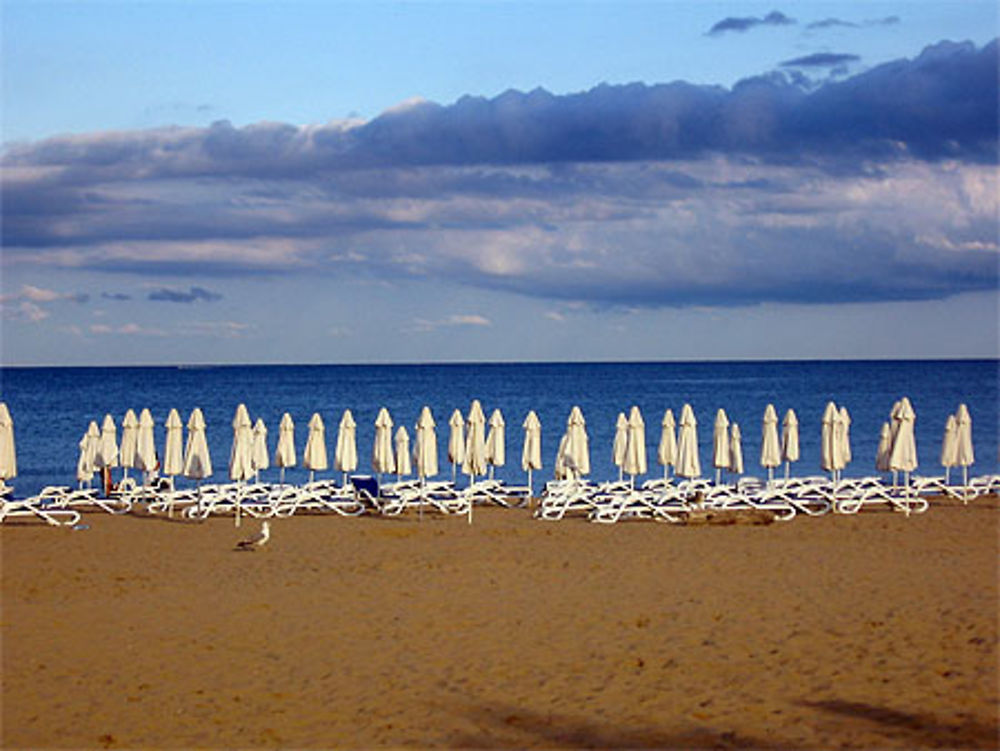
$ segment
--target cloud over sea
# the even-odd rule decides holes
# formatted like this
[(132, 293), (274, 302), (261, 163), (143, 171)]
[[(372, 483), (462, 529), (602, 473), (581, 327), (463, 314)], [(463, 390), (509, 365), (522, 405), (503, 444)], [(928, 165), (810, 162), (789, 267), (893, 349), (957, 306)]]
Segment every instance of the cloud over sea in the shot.
[(3, 154), (3, 263), (12, 267), (192, 277), (190, 288), (155, 298), (179, 303), (217, 299), (199, 280), (209, 277), (309, 274), (315, 276), (444, 279), (464, 285), (595, 305), (655, 307), (793, 302), (818, 303), (930, 299), (997, 287), (997, 44), (941, 42), (914, 58), (884, 64), (849, 77), (807, 86), (791, 74), (773, 73), (743, 80), (730, 89), (686, 83), (602, 85), (578, 94), (509, 91), (492, 99), (467, 96), (449, 105), (411, 100), (369, 121), (342, 121), (303, 126), (276, 123), (85, 133), (6, 145)]

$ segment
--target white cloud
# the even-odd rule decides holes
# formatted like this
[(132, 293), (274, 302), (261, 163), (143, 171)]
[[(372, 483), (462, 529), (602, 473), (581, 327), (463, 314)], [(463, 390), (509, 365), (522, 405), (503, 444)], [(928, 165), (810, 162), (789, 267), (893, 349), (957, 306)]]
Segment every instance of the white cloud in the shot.
[(229, 339), (241, 338), (254, 328), (252, 324), (229, 321), (198, 321), (181, 325), (178, 334), (183, 335), (191, 335)]
[(493, 325), (490, 319), (478, 314), (452, 314), (442, 319), (432, 320), (421, 318), (414, 319), (411, 327), (405, 330), (420, 332), (429, 332), (437, 329), (451, 327), (488, 327)]
[(11, 307), (7, 302), (2, 305), (5, 317), (16, 320), (23, 320), (33, 323), (37, 323), (44, 320), (50, 316), (50, 312), (33, 302), (24, 300)]

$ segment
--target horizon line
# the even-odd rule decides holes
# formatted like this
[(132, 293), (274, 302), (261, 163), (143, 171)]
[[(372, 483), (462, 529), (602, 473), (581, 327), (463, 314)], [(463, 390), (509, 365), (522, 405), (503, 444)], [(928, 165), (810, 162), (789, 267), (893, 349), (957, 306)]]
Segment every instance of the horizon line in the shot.
[(394, 361), (310, 362), (203, 362), (88, 364), (11, 364), (0, 362), (0, 369), (83, 368), (154, 368), (187, 369), (245, 367), (380, 367), (463, 366), (534, 365), (575, 365), (712, 364), (822, 362), (833, 363), (863, 362), (878, 363), (901, 362), (996, 362), (1000, 367), (1000, 355), (988, 356), (935, 357), (931, 356), (907, 357), (804, 357), (748, 358), (650, 359), (572, 359), (550, 360), (533, 359), (523, 360), (452, 360)]

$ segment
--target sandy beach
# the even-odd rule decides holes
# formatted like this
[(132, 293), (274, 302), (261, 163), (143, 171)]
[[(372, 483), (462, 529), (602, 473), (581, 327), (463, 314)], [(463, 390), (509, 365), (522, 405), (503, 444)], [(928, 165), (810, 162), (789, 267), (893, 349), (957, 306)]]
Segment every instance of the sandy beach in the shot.
[(766, 525), (674, 526), (641, 521), (601, 527), (578, 519), (541, 523), (522, 510), (478, 509), (471, 527), (461, 518), (297, 516), (272, 522), (272, 543), (255, 553), (233, 552), (234, 542), (260, 526), (249, 520), (236, 530), (231, 517), (196, 523), (133, 515), (87, 514), (81, 531), (15, 523), (2, 525), (3, 748), (440, 747), (495, 748), (996, 748), (998, 720), (998, 499), (992, 496), (964, 506), (938, 501), (920, 517), (873, 511)]

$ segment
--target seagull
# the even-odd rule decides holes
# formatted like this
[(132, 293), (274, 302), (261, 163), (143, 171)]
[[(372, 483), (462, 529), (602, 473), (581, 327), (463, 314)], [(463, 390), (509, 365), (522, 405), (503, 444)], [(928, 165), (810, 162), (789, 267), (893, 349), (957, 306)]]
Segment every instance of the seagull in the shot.
[(253, 536), (239, 541), (236, 545), (236, 550), (247, 551), (254, 551), (257, 547), (261, 547), (265, 545), (269, 539), (269, 523), (266, 519), (262, 524), (260, 532)]

